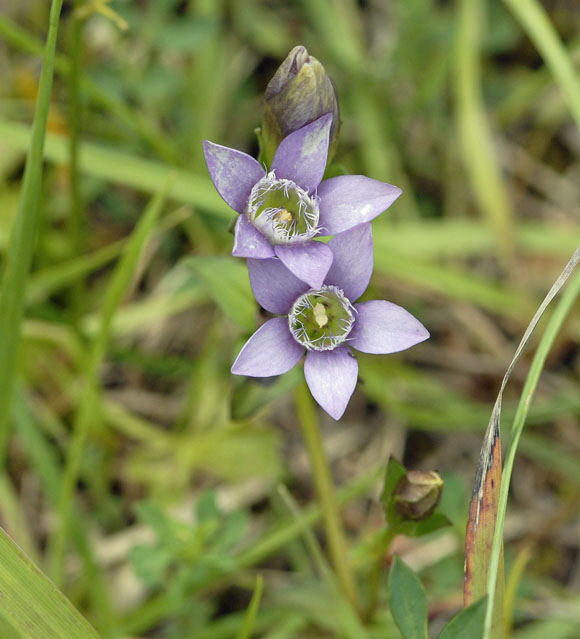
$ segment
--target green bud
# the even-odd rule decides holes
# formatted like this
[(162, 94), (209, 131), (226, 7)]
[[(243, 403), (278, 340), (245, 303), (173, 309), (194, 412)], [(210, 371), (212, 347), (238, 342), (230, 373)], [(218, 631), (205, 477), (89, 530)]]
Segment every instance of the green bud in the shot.
[(410, 470), (402, 477), (395, 490), (395, 508), (404, 519), (416, 521), (427, 519), (433, 512), (440, 501), (443, 488), (443, 481), (436, 471), (416, 471)]
[(337, 146), (340, 121), (336, 91), (333, 83), (323, 66), (315, 57), (309, 55), (305, 47), (296, 45), (278, 69), (266, 88), (263, 123), (261, 132), (262, 158), (269, 166), (280, 142), (289, 134), (327, 113), (334, 114), (330, 132), (329, 159), (333, 156)]

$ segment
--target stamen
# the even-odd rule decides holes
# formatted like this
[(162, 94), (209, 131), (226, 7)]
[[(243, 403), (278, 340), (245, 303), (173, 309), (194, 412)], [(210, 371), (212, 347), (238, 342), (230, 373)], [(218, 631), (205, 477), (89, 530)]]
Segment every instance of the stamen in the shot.
[(274, 172), (270, 172), (255, 185), (251, 192), (247, 209), (248, 219), (274, 244), (282, 244), (305, 241), (318, 234), (319, 206), (317, 197), (313, 196), (290, 180), (276, 178)]
[(313, 312), (314, 318), (320, 328), (324, 327), (329, 321), (327, 316), (324, 305), (318, 302), (314, 307)]
[(356, 311), (341, 289), (334, 286), (324, 286), (320, 289), (308, 291), (296, 300), (289, 314), (289, 328), (293, 336), (298, 342), (309, 350), (325, 351), (332, 350), (342, 343), (346, 341), (354, 323)]

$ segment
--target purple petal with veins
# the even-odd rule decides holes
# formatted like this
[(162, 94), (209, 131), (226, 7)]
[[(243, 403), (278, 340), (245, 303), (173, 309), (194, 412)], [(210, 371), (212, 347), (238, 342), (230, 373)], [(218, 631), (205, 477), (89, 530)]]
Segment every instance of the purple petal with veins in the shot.
[(357, 226), (350, 230), (333, 237), (328, 243), (334, 255), (333, 263), (325, 279), (325, 284), (337, 286), (342, 289), (348, 299), (352, 302), (359, 298), (365, 291), (369, 283), (372, 272), (374, 259), (371, 225), (367, 223)]
[(276, 245), (274, 250), (281, 262), (297, 277), (308, 284), (313, 288), (320, 288), (322, 285), (328, 272), (333, 260), (333, 254), (331, 249), (327, 245), (320, 242), (313, 241), (300, 244), (292, 244)]
[(358, 374), (358, 363), (346, 347), (342, 346), (330, 351), (309, 351), (305, 359), (304, 370), (306, 381), (314, 398), (327, 413), (336, 420), (340, 419), (344, 412), (356, 385)]
[(232, 254), (237, 257), (262, 259), (271, 258), (275, 255), (273, 247), (260, 231), (251, 224), (244, 215), (240, 215), (236, 222), (234, 240), (234, 244)]
[(369, 222), (389, 207), (401, 194), (401, 188), (360, 175), (345, 175), (328, 179), (321, 183), (317, 193), (320, 199), (320, 219), (319, 224), (325, 234), (334, 235), (352, 228), (362, 223)]
[(231, 371), (235, 374), (257, 377), (268, 377), (283, 374), (292, 368), (300, 359), (304, 350), (293, 338), (288, 329), (288, 322), (286, 318), (272, 318), (260, 327), (250, 338), (241, 350), (232, 367)]
[(266, 310), (275, 314), (286, 315), (290, 310), (295, 300), (309, 289), (309, 285), (299, 279), (286, 268), (278, 258), (264, 259), (251, 259), (247, 260), (250, 282), (254, 295), (258, 303)]
[(216, 144), (205, 140), (203, 145), (206, 162), (213, 184), (220, 195), (230, 207), (239, 213), (244, 213), (252, 188), (265, 174), (264, 168), (252, 157), (240, 151)]
[(401, 307), (388, 301), (374, 300), (353, 305), (357, 311), (357, 318), (348, 338), (349, 345), (362, 352), (376, 354), (387, 354), (404, 350), (428, 338), (429, 334), (423, 325), (410, 313)]
[(332, 121), (332, 114), (328, 113), (307, 125), (295, 131), (282, 140), (274, 156), (271, 167), (278, 179), (283, 178), (291, 180), (304, 189), (310, 192), (314, 192), (320, 183), (324, 174), (327, 160), (329, 141), (329, 134)]

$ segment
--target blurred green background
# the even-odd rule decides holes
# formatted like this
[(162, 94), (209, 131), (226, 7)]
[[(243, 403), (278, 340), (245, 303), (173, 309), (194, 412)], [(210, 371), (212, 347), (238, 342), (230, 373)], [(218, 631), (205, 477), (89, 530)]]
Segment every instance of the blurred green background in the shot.
[[(310, 522), (318, 516), (307, 462), (296, 421), (292, 390), (303, 376), (299, 369), (266, 384), (232, 377), (228, 371), (237, 352), (260, 320), (242, 261), (231, 258), (233, 213), (214, 191), (204, 164), (201, 143), (205, 138), (256, 155), (263, 90), (291, 47), (301, 43), (326, 66), (338, 89), (343, 122), (336, 161), (343, 169), (401, 186), (404, 195), (374, 223), (375, 271), (365, 298), (389, 299), (411, 311), (430, 331), (431, 339), (407, 352), (383, 357), (360, 355), (360, 383), (341, 422), (320, 415), (363, 591), (368, 542), (384, 523), (378, 502), (381, 475), (390, 454), (412, 468), (437, 469), (447, 481), (442, 508), (454, 525), (439, 536), (419, 541), (399, 540), (396, 546), (426, 583), (435, 629), (461, 605), (463, 539), (469, 494), (484, 430), (505, 369), (533, 313), (578, 244), (580, 209), (580, 108), (570, 88), (546, 62), (511, 3), (477, 0), (231, 0), (67, 2), (62, 16), (43, 185), (42, 224), (29, 283), (11, 435), (0, 487), (0, 520), (9, 533), (52, 576), (105, 637), (236, 637), (259, 573), (265, 576), (265, 592), (256, 626), (262, 637), (350, 637), (315, 557), (301, 536), (300, 520), (278, 488), (282, 482)], [(515, 633), (518, 639), (577, 637), (580, 626), (579, 510), (580, 468), (579, 317), (572, 315), (551, 354), (519, 449), (506, 528), (508, 573)], [(40, 70), (49, 7), (46, 0), (0, 1), (0, 250), (4, 256), (18, 198)], [(119, 304), (107, 307), (119, 257), (152, 196), (162, 192), (168, 196)], [(577, 74), (580, 61), (580, 12), (575, 2), (548, 0), (541, 3)], [(525, 356), (512, 377), (503, 409), (507, 420), (513, 412), (529, 361)], [(385, 613), (367, 625), (368, 637), (398, 637)], [(62, 474), (77, 462), (67, 504), (62, 500)], [(73, 514), (70, 534), (59, 533), (58, 520), (67, 509)]]

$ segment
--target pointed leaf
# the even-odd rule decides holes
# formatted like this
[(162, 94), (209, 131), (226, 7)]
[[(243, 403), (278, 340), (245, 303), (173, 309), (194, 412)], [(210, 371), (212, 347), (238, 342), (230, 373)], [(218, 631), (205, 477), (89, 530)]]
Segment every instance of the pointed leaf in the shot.
[(380, 498), (387, 520), (391, 511), (395, 496), (395, 488), (399, 482), (406, 473), (405, 467), (393, 457), (390, 457), (388, 461), (385, 476), (383, 491)]
[(396, 555), (391, 570), (389, 580), (389, 598), (390, 612), (402, 635), (403, 639), (427, 639), (427, 602), (424, 588), (416, 574)]
[(450, 620), (438, 636), (438, 639), (481, 639), (483, 635), (483, 630), (487, 604), (487, 596), (483, 598), (466, 608), (462, 610)]

